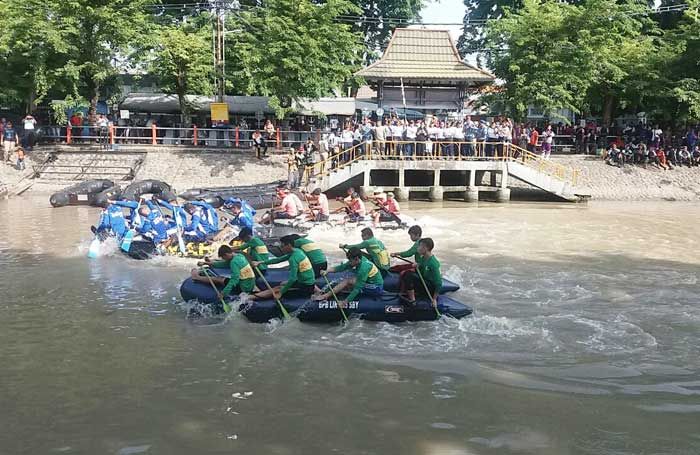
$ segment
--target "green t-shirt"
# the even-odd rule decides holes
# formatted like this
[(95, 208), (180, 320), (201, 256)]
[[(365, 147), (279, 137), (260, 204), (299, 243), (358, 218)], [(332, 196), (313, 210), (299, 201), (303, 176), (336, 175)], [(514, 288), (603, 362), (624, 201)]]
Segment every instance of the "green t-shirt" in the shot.
[(420, 240), (419, 238), (412, 246), (412, 247), (405, 251), (398, 253), (399, 256), (405, 258), (412, 256), (414, 257), (414, 261), (417, 262), (419, 261), (418, 247)]
[(303, 252), (303, 251), (295, 247), (290, 254), (288, 259), (289, 265), (289, 272), (287, 281), (280, 291), (281, 295), (283, 295), (298, 282), (299, 283), (305, 285), (313, 285), (315, 282), (315, 275), (310, 261)]
[[(301, 249), (311, 262), (313, 264), (321, 264), (327, 262), (327, 258), (321, 249), (311, 240), (304, 238), (299, 238), (294, 243), (294, 247)], [(290, 254), (286, 254), (278, 257), (266, 260), (266, 264), (276, 264), (288, 261)]]
[(371, 284), (383, 287), (383, 278), (377, 267), (370, 261), (366, 258), (362, 256), (360, 263), (355, 270), (348, 262), (342, 263), (341, 265), (334, 267), (334, 271), (340, 272), (348, 270), (352, 270), (356, 278), (355, 284), (351, 292), (346, 299), (351, 302), (359, 293), (362, 289), (365, 283)]
[(267, 265), (265, 263), (269, 258), (270, 255), (267, 248), (265, 244), (262, 240), (257, 237), (252, 237), (249, 241), (241, 246), (241, 250), (248, 250), (248, 254), (252, 260), (258, 262), (262, 263), (257, 267), (262, 271), (267, 269)]
[(361, 249), (366, 249), (375, 265), (382, 270), (388, 270), (390, 267), (390, 256), (383, 243), (375, 237), (373, 237), (358, 244), (350, 245), (345, 245), (349, 248), (355, 247)]
[(417, 262), (420, 273), (427, 284), (432, 284), (435, 290), (439, 292), (442, 286), (442, 279), (440, 267), (440, 263), (436, 257), (433, 255), (426, 259), (420, 256)]
[(311, 240), (307, 238), (300, 238), (294, 241), (294, 247), (301, 249), (310, 260), (312, 264), (321, 264), (327, 262), (327, 258), (321, 249)]
[(240, 289), (245, 292), (249, 293), (252, 292), (255, 287), (255, 276), (252, 268), (247, 259), (241, 254), (236, 254), (231, 261), (217, 261), (212, 264), (212, 267), (219, 268), (229, 267), (231, 272), (230, 278), (227, 284), (222, 291), (223, 296), (229, 295), (233, 288), (240, 283)]

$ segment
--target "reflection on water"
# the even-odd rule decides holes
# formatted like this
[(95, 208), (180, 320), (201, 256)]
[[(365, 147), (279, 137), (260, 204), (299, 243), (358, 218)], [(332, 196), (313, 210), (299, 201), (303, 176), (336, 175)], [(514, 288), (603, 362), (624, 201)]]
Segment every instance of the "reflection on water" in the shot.
[[(49, 209), (44, 198), (0, 202), (0, 289), (1, 414), (0, 453), (173, 453), (313, 453), (504, 454), (697, 453), (700, 449), (700, 387), (698, 277), (698, 206), (687, 204), (602, 204), (553, 206), (548, 204), (468, 205), (447, 202), (444, 207), (412, 202), (410, 209), (436, 243), (446, 275), (463, 286), (456, 296), (476, 308), (470, 319), (398, 325), (353, 321), (347, 327), (308, 325), (295, 321), (256, 326), (235, 315), (227, 321), (209, 325), (186, 322), (177, 290), (193, 261), (169, 258), (146, 262), (127, 260), (115, 248), (93, 262), (85, 258), (97, 209), (83, 208)], [(318, 229), (309, 235), (331, 252), (338, 244), (361, 240), (357, 231)], [(409, 244), (405, 231), (377, 233), (393, 251)]]

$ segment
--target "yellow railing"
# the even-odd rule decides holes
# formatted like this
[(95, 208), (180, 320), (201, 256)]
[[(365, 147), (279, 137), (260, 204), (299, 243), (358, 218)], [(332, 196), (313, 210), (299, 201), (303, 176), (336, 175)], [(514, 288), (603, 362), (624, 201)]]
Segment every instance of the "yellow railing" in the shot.
[(372, 141), (364, 142), (332, 154), (326, 159), (312, 165), (307, 166), (305, 170), (305, 182), (309, 182), (311, 178), (322, 178), (333, 172), (344, 168), (360, 160), (402, 160), (406, 161), (439, 160), (462, 161), (507, 161), (518, 162), (545, 174), (575, 186), (577, 182), (579, 170), (557, 163), (510, 143), (462, 142), (441, 141), (431, 142), (401, 141)]

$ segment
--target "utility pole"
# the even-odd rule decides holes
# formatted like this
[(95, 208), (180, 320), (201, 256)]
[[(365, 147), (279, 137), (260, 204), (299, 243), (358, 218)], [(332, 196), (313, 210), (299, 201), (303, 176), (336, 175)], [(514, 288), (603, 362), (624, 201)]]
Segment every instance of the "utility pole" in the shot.
[(225, 51), (225, 44), (224, 40), (225, 34), (225, 9), (222, 9), (221, 4), (222, 4), (221, 0), (214, 0), (215, 10), (215, 67), (217, 95), (217, 102), (224, 102), (225, 88), (225, 59), (224, 55)]

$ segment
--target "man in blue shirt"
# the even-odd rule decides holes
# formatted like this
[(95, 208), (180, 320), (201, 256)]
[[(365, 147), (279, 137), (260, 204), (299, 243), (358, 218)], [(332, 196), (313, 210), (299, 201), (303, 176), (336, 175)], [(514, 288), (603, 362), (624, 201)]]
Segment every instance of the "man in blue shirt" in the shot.
[(0, 138), (3, 148), (3, 161), (7, 163), (11, 163), (11, 155), (19, 139), (16, 130), (15, 130), (11, 121), (8, 121), (6, 125)]
[(242, 202), (227, 202), (224, 207), (229, 211), (232, 217), (227, 219), (227, 223), (232, 226), (245, 227), (253, 229), (254, 221), (253, 214), (243, 209)]

